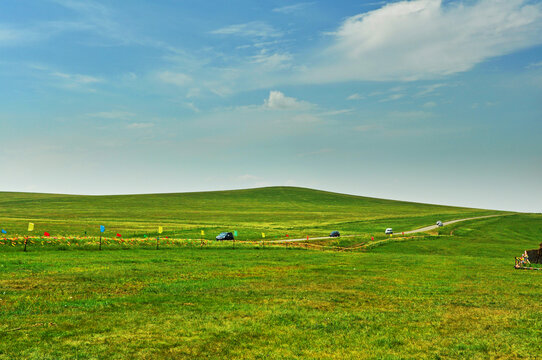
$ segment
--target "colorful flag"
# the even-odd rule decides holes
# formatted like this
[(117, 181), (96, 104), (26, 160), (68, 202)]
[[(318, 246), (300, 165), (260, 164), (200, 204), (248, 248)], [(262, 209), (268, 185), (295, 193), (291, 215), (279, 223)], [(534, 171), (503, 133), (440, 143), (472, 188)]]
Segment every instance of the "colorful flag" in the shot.
[(44, 232), (44, 236), (49, 237), (50, 235), (50, 233), (46, 232)]
[(201, 230), (201, 235), (205, 235), (205, 234), (204, 230)]
[(289, 237), (288, 233), (287, 235), (286, 233), (286, 237)]
[(163, 227), (162, 226), (158, 226), (158, 232), (159, 234), (163, 233)]
[(105, 226), (104, 225), (100, 225), (100, 231), (101, 233), (105, 232)]
[(34, 223), (29, 223), (28, 226), (28, 231), (33, 231), (34, 229)]
[(237, 237), (238, 235), (238, 234), (237, 230), (234, 230), (234, 236)]
[(5, 234), (8, 232), (4, 229), (3, 229), (0, 231), (4, 234)]
[(117, 237), (121, 237), (122, 235), (118, 233), (116, 235)]
[(264, 235), (266, 234), (262, 232), (262, 238), (263, 238), (267, 237)]

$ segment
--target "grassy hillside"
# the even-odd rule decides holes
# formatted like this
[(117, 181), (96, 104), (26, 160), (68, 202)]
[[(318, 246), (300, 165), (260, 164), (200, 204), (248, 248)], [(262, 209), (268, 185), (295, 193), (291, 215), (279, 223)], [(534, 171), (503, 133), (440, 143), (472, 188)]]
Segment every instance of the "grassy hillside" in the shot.
[(519, 214), (503, 217), (469, 221), (440, 229), (443, 234), (399, 243), (391, 242), (364, 252), (340, 252), (277, 248), (219, 248), (176, 248), (159, 251), (136, 249), (128, 251), (44, 251), (34, 248), (26, 254), (13, 247), (0, 247), (0, 359), (123, 359), (127, 358), (150, 359), (233, 359), (538, 359), (542, 353), (542, 301), (541, 272), (513, 270), (514, 258), (524, 250), (537, 247), (542, 240), (542, 215)]
[(36, 223), (36, 233), (47, 231), (53, 234), (66, 235), (96, 234), (99, 225), (106, 225), (109, 235), (120, 232), (127, 236), (147, 234), (154, 234), (158, 225), (164, 225), (165, 235), (180, 237), (199, 237), (199, 229), (207, 229), (208, 237), (221, 230), (238, 230), (240, 239), (258, 238), (261, 232), (265, 232), (271, 237), (283, 237), (286, 232), (294, 236), (321, 235), (333, 230), (340, 230), (344, 233), (381, 233), (387, 227), (393, 227), (397, 230), (407, 230), (433, 223), (438, 219), (445, 220), (494, 213), (493, 211), (403, 202), (347, 195), (294, 187), (271, 187), (246, 190), (190, 193), (112, 196), (83, 196), (23, 193), (0, 193), (0, 227), (7, 229), (10, 234), (25, 234), (28, 221)]

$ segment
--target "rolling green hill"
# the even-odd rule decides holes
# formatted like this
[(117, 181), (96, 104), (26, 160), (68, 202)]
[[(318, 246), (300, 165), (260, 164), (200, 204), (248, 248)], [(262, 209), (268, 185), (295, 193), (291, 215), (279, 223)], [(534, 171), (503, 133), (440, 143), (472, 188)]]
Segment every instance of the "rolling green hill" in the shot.
[(240, 239), (256, 238), (264, 231), (271, 237), (281, 237), (288, 232), (292, 236), (321, 235), (336, 229), (345, 233), (381, 233), (387, 227), (405, 231), (433, 223), (438, 219), (445, 220), (498, 213), (494, 211), (424, 204), (354, 196), (294, 187), (269, 187), (245, 190), (187, 193), (105, 196), (88, 196), (0, 192), (0, 226), (8, 230), (10, 234), (25, 234), (28, 221), (36, 224), (35, 234), (45, 231), (61, 235), (97, 234), (98, 225), (105, 225), (110, 235), (119, 232), (130, 236), (155, 233), (158, 225), (163, 225), (166, 235), (181, 237), (197, 237), (201, 229), (207, 229), (209, 234), (223, 230), (238, 230)]

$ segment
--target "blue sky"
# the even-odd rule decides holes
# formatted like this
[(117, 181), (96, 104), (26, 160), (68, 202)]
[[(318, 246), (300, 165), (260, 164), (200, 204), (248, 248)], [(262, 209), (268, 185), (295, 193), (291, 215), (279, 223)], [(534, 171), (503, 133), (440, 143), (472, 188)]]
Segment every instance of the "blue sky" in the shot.
[(542, 2), (525, 0), (405, 1), (188, 1), (149, 1), (3, 0), (0, 4), (0, 190), (100, 194), (200, 191), (278, 185), (302, 186), (361, 195), (414, 201), (542, 213)]

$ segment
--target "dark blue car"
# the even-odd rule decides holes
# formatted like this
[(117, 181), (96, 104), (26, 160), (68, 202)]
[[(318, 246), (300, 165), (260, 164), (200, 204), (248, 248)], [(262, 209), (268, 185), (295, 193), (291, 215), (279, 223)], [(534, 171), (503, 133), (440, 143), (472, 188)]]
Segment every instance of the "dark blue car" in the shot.
[(234, 240), (234, 238), (233, 233), (229, 232), (221, 232), (217, 237), (216, 235), (216, 240)]
[(339, 231), (332, 231), (329, 236), (332, 237), (340, 237), (340, 235)]

